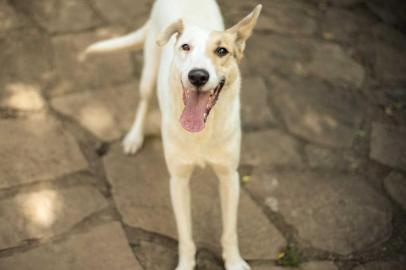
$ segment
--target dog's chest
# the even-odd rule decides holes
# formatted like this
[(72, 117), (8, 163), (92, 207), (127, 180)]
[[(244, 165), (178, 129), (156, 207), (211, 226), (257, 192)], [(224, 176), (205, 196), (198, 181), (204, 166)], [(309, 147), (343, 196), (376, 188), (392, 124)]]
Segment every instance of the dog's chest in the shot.
[(188, 133), (180, 128), (175, 130), (171, 129), (167, 130), (170, 132), (164, 132), (164, 146), (171, 159), (176, 159), (178, 162), (188, 164), (194, 164), (200, 166), (204, 166), (209, 163), (222, 163), (226, 160), (232, 157), (238, 161), (239, 153), (240, 133), (236, 131), (231, 133), (227, 136), (224, 136), (224, 134), (218, 133), (213, 130), (209, 126), (203, 133), (193, 134)]

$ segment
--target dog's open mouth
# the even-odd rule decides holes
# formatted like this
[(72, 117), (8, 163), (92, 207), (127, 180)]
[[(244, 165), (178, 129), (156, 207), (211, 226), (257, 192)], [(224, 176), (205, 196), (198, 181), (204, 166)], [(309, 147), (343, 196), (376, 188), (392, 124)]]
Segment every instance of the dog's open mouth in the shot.
[(210, 91), (206, 91), (183, 89), (183, 100), (185, 107), (182, 113), (180, 118), (180, 122), (183, 128), (188, 131), (194, 133), (199, 132), (204, 129), (206, 121), (212, 108), (213, 108), (216, 103), (220, 93), (226, 81), (223, 78), (217, 86), (217, 87)]

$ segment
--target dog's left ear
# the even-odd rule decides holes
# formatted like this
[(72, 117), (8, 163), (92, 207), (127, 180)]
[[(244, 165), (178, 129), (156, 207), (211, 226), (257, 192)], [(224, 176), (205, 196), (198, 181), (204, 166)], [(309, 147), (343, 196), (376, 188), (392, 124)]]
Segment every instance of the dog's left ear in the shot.
[(262, 7), (261, 3), (254, 8), (254, 9), (249, 15), (242, 19), (242, 20), (232, 27), (226, 30), (226, 31), (235, 35), (235, 41), (237, 48), (237, 57), (238, 59), (242, 58), (242, 54), (245, 48), (246, 41), (251, 35), (254, 27), (255, 27), (258, 17), (260, 14)]
[(179, 35), (178, 36), (182, 34), (184, 27), (183, 21), (184, 20), (180, 19), (171, 24), (160, 34), (159, 35), (157, 41), (157, 45), (161, 47), (162, 46), (166, 44), (169, 41), (173, 34), (177, 33)]

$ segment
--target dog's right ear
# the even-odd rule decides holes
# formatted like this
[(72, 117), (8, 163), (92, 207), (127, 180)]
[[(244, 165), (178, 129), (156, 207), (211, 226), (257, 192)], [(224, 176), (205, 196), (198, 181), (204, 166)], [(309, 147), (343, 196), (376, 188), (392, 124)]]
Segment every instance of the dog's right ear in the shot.
[(179, 37), (181, 35), (184, 29), (183, 19), (180, 19), (175, 22), (169, 25), (158, 37), (157, 41), (157, 45), (161, 47), (162, 46), (166, 44), (172, 36), (172, 35), (176, 33)]

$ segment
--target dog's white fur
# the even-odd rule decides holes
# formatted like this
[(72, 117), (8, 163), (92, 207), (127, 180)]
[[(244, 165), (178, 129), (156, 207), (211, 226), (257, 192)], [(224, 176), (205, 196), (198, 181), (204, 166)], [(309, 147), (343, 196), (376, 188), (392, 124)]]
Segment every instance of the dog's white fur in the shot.
[[(224, 31), (222, 16), (215, 0), (200, 1), (196, 0), (156, 0), (149, 19), (142, 28), (126, 36), (96, 43), (86, 49), (85, 54), (140, 48), (144, 47), (144, 65), (140, 85), (141, 97), (133, 126), (123, 141), (124, 151), (128, 153), (134, 153), (141, 147), (144, 137), (144, 124), (148, 110), (149, 102), (156, 84), (158, 89), (158, 99), (162, 116), (161, 128), (165, 157), (170, 175), (170, 188), (172, 201), (177, 223), (179, 238), (179, 261), (177, 270), (192, 270), (195, 265), (195, 254), (196, 250), (192, 237), (189, 181), (194, 165), (211, 165), (220, 179), (220, 190), (223, 218), (223, 231), (222, 238), (223, 256), (227, 270), (245, 270), (250, 269), (248, 265), (240, 256), (236, 229), (239, 194), (239, 176), (237, 170), (239, 159), (241, 134), (240, 121), (240, 77), (237, 65), (240, 57), (236, 51), (233, 56), (232, 68), (236, 71), (235, 78), (226, 83), (217, 103), (210, 114), (204, 129), (198, 133), (189, 133), (179, 124), (179, 117), (184, 106), (182, 99), (183, 87), (193, 88), (188, 79), (187, 73), (194, 68), (204, 68), (209, 72), (210, 78), (200, 91), (210, 91), (218, 85), (223, 75), (227, 78), (227, 69), (220, 70), (207, 54), (207, 45), (210, 40), (212, 31)], [(260, 4), (254, 11), (237, 25), (227, 30), (234, 40), (241, 54), (244, 49), (246, 40), (251, 33), (261, 9)], [(186, 42), (193, 48), (188, 52), (180, 51), (179, 46)]]

